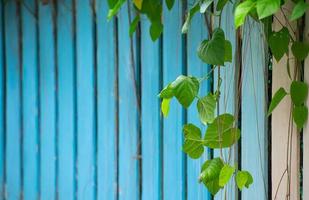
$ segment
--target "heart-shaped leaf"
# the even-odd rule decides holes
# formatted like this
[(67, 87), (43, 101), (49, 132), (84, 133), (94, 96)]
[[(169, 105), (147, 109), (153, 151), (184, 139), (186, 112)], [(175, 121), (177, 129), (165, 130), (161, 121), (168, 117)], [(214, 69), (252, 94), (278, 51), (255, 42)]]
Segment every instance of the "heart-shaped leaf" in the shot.
[(308, 87), (306, 83), (299, 81), (293, 81), (290, 87), (290, 92), (292, 101), (294, 104), (295, 105), (299, 106), (303, 104), (306, 100), (308, 95)]
[(305, 106), (295, 106), (293, 110), (293, 117), (295, 124), (296, 122), (297, 127), (299, 130), (303, 128), (308, 118), (308, 108)]
[(280, 87), (274, 95), (271, 101), (268, 111), (268, 117), (273, 111), (279, 104), (282, 100), (287, 94), (288, 93), (284, 90), (285, 89), (281, 87), (281, 89)]
[(201, 132), (199, 128), (192, 124), (185, 124), (183, 128), (184, 137), (185, 139), (183, 147), (183, 151), (188, 154), (191, 158), (196, 159), (198, 158), (203, 154), (204, 150), (203, 141), (201, 137)]
[(288, 29), (285, 27), (283, 27), (280, 31), (276, 32), (272, 32), (269, 38), (268, 42), (271, 50), (276, 60), (278, 61), (282, 58), (284, 54), (288, 52), (289, 48), (290, 37)]
[(216, 99), (214, 95), (210, 93), (208, 95), (198, 100), (197, 104), (198, 114), (199, 112), (199, 117), (203, 124), (212, 123), (214, 119), (215, 113), (216, 103)]

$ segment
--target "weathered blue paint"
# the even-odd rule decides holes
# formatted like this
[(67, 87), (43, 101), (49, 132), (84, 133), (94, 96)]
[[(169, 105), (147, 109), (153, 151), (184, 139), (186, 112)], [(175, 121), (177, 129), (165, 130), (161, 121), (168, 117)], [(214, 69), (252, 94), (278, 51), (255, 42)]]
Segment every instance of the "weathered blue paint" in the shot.
[(77, 55), (76, 53), (77, 61), (77, 135), (77, 185), (78, 193), (77, 195), (78, 199), (88, 199), (90, 200), (95, 199), (96, 194), (95, 193), (96, 189), (95, 182), (95, 173), (96, 169), (95, 162), (96, 158), (95, 151), (95, 130), (96, 117), (95, 114), (95, 90), (94, 51), (93, 14), (90, 2), (82, 0), (76, 0), (76, 41)]
[[(136, 48), (136, 41), (133, 37), (133, 49), (130, 48), (128, 10), (133, 8), (128, 8), (127, 4), (124, 5), (119, 14), (118, 23), (118, 35), (119, 43), (118, 41), (119, 61), (119, 133), (119, 189), (119, 199), (124, 200), (138, 199), (139, 195), (139, 173), (138, 159), (140, 159), (140, 155), (138, 153), (138, 146), (142, 145), (138, 142), (138, 128), (139, 122), (138, 115), (140, 111), (137, 104), (137, 99), (138, 85), (134, 83), (137, 79), (137, 71)], [(132, 61), (131, 56), (132, 52), (134, 59), (134, 64)], [(131, 9), (132, 14), (133, 16), (133, 11)]]
[(40, 195), (41, 199), (54, 199), (56, 196), (56, 129), (56, 79), (55, 44), (55, 38), (53, 33), (54, 29), (53, 16), (53, 7), (50, 5), (43, 5), (40, 2), (39, 9), (39, 50), (40, 61), (39, 66), (40, 74), (40, 109), (40, 172), (41, 170), (40, 179)]
[(254, 182), (250, 188), (242, 191), (242, 199), (263, 200), (269, 199), (268, 196), (268, 145), (267, 118), (265, 117), (267, 114), (267, 92), (266, 88), (267, 81), (267, 47), (265, 44), (265, 39), (263, 36), (263, 27), (252, 20), (248, 20), (245, 25), (244, 31), (243, 50), (243, 65), (242, 72), (243, 76), (242, 93), (242, 121), (241, 156), (242, 154), (241, 165), (242, 169), (247, 170), (251, 173), (254, 179)]
[[(236, 92), (236, 81), (235, 77), (237, 70), (237, 66), (235, 65), (236, 59), (236, 32), (234, 27), (233, 18), (233, 5), (228, 3), (222, 14), (221, 27), (225, 33), (225, 38), (229, 40), (232, 44), (232, 48), (233, 62), (231, 63), (226, 63), (224, 67), (220, 67), (220, 75), (222, 79), (221, 87), (220, 92), (221, 92), (220, 97), (220, 114), (225, 113), (229, 113), (233, 115), (237, 114), (236, 107), (236, 96), (235, 98)], [(225, 189), (227, 194), (226, 198), (230, 200), (237, 199), (238, 191), (234, 179), (231, 180), (224, 190), (221, 190), (215, 198), (215, 200), (219, 200), (224, 199), (225, 193)], [(223, 151), (223, 155), (226, 160), (230, 159), (229, 160), (230, 165), (233, 166), (237, 163), (237, 159), (238, 153), (237, 146), (232, 146), (231, 150), (227, 149)], [(217, 87), (217, 80), (216, 78), (218, 74), (218, 70), (215, 70), (214, 85), (215, 91)], [(220, 156), (220, 150), (214, 150), (214, 156), (216, 157)]]
[(0, 4), (0, 55), (0, 162), (0, 198), (4, 199), (4, 163), (5, 157), (4, 152), (5, 154), (4, 147), (5, 142), (4, 140), (4, 136), (5, 132), (4, 127), (5, 122), (4, 121), (4, 101), (5, 95), (4, 93), (5, 89), (4, 76), (5, 78), (4, 69), (5, 68), (4, 61), (4, 50), (5, 52), (4, 45), (4, 32), (3, 26), (4, 28), (3, 20), (4, 12), (3, 14), (4, 8), (3, 1), (1, 1)]
[(108, 10), (107, 1), (97, 1), (96, 9), (97, 13), (97, 48), (98, 70), (97, 74), (98, 86), (98, 150), (98, 172), (97, 176), (98, 184), (97, 188), (98, 190), (98, 199), (107, 199), (111, 200), (116, 199), (117, 186), (117, 182), (116, 178), (117, 174), (117, 148), (116, 144), (117, 125), (116, 118), (118, 117), (116, 112), (117, 106), (116, 76), (118, 72), (116, 70), (116, 46), (117, 48), (114, 21), (113, 19), (109, 23), (106, 18)]
[(58, 143), (58, 158), (57, 156), (58, 162), (57, 171), (58, 180), (57, 187), (59, 200), (74, 199), (76, 186), (76, 151), (75, 153), (76, 145), (76, 103), (76, 78), (75, 55), (73, 13), (67, 11), (73, 9), (72, 4), (72, 0), (65, 0), (58, 3), (57, 24), (57, 50), (58, 84), (58, 94), (57, 98), (58, 106), (58, 125), (57, 129)]
[(25, 0), (24, 2), (25, 6), (22, 6), (22, 56), (22, 78), (23, 82), (22, 87), (22, 98), (23, 132), (23, 192), (24, 190), (23, 196), (25, 200), (38, 199), (39, 179), (39, 159), (38, 144), (39, 140), (38, 97), (38, 51), (37, 46), (38, 42), (37, 27), (36, 19), (32, 13), (36, 13), (36, 0)]
[[(187, 35), (187, 61), (188, 75), (191, 75), (199, 77), (205, 77), (209, 73), (210, 67), (202, 62), (197, 55), (197, 50), (199, 45), (201, 41), (208, 38), (207, 30), (204, 25), (205, 21), (203, 15), (197, 15), (192, 19), (190, 28)], [(204, 155), (199, 159), (195, 160), (188, 157), (187, 164), (187, 182), (187, 199), (202, 199), (204, 200), (212, 198), (211, 197), (206, 188), (202, 183), (199, 183), (198, 178), (200, 174), (201, 167), (206, 160), (210, 158), (210, 154), (209, 150), (205, 148)], [(188, 123), (192, 123), (200, 127), (204, 136), (206, 130), (206, 126), (202, 124), (198, 116), (197, 107), (196, 105), (197, 101), (194, 101), (191, 106), (188, 110)], [(204, 96), (211, 92), (211, 88), (210, 79), (209, 79), (202, 82), (200, 89), (199, 96)], [(189, 8), (191, 8), (194, 3), (194, 0), (188, 2)]]
[[(184, 110), (174, 98), (171, 103), (169, 116), (163, 121), (163, 154), (164, 158), (163, 171), (163, 193), (164, 199), (185, 199), (186, 191), (185, 184), (186, 180), (185, 171), (185, 157), (182, 151), (183, 136), (182, 135), (182, 126), (184, 122)], [(182, 5), (181, 1), (175, 1), (175, 4), (172, 10), (168, 12), (166, 5), (164, 5), (163, 17), (164, 19), (163, 48), (163, 83), (166, 85), (174, 80), (184, 72), (183, 67), (184, 66), (183, 59), (183, 42), (181, 34), (182, 18)]]
[(18, 38), (19, 38), (19, 27), (17, 11), (17, 6), (15, 1), (9, 1), (5, 6), (5, 38), (6, 72), (6, 119), (5, 123), (6, 131), (6, 150), (5, 148), (6, 154), (6, 198), (12, 200), (19, 199), (21, 195), (21, 147), (21, 90), (20, 86), (21, 76), (20, 46)]
[(152, 41), (149, 32), (150, 24), (147, 18), (141, 18), (141, 62), (142, 70), (141, 68), (142, 90), (142, 166), (143, 177), (142, 188), (142, 199), (147, 200), (156, 200), (161, 199), (162, 191), (162, 124), (162, 120), (160, 112), (160, 101), (157, 96), (161, 88), (161, 62), (160, 47), (161, 39), (159, 39), (155, 42)]

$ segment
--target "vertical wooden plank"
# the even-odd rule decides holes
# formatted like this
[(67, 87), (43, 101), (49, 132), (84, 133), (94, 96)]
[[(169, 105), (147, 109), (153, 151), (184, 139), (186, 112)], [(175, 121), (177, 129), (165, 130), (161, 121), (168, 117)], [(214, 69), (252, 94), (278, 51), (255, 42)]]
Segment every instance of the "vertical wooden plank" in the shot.
[[(302, 185), (303, 191), (303, 199), (309, 199), (309, 191), (305, 188), (309, 188), (309, 170), (308, 172), (309, 166), (309, 121), (307, 121), (307, 123), (304, 129), (303, 134), (303, 181), (303, 187)], [(309, 14), (307, 11), (305, 18), (304, 38), (306, 42), (309, 42)], [(309, 67), (308, 69), (309, 63), (309, 58), (307, 58), (304, 63), (304, 80), (308, 85), (309, 83)], [(309, 99), (308, 97), (306, 105), (309, 106)], [(309, 3), (309, 0), (306, 0), (307, 3)]]
[[(184, 111), (179, 103), (174, 99), (171, 102), (170, 113), (168, 118), (164, 119), (163, 128), (163, 153), (164, 157), (163, 172), (163, 183), (164, 199), (185, 199), (186, 188), (185, 187), (185, 156), (181, 149), (182, 149), (183, 140), (182, 133), (182, 127), (184, 120)], [(184, 73), (183, 66), (183, 45), (181, 33), (182, 19), (182, 5), (181, 1), (175, 1), (173, 9), (169, 11), (164, 3), (164, 19), (163, 52), (163, 85), (166, 85), (176, 79), (180, 75)]]
[(94, 92), (94, 52), (93, 25), (92, 10), (90, 1), (78, 0), (76, 2), (77, 31), (76, 29), (77, 39), (77, 110), (78, 116), (77, 125), (78, 143), (77, 150), (78, 154), (77, 158), (78, 166), (78, 175), (77, 179), (78, 185), (78, 199), (88, 199), (90, 200), (95, 198), (95, 151), (95, 108), (94, 101), (95, 103)]
[(58, 167), (58, 185), (59, 199), (74, 199), (76, 186), (75, 177), (76, 173), (75, 166), (75, 147), (76, 143), (75, 116), (76, 96), (75, 74), (74, 37), (74, 31), (73, 16), (74, 12), (72, 4), (72, 0), (65, 0), (58, 3), (57, 28), (57, 39), (58, 83), (58, 154), (59, 158)]
[(20, 86), (21, 76), (20, 61), (21, 63), (19, 52), (20, 54), (19, 33), (19, 25), (17, 13), (17, 6), (15, 1), (8, 1), (5, 6), (5, 27), (6, 73), (6, 142), (6, 199), (19, 199), (21, 192), (21, 161), (20, 157), (21, 143), (21, 103)]
[(159, 39), (155, 42), (152, 41), (149, 34), (150, 23), (147, 18), (142, 18), (141, 23), (141, 63), (142, 67), (141, 71), (142, 85), (142, 156), (143, 180), (142, 185), (143, 190), (142, 193), (142, 199), (147, 200), (154, 200), (162, 198), (162, 159), (162, 136), (159, 98), (156, 97), (160, 90), (161, 84), (161, 55), (160, 46), (161, 39)]
[[(118, 35), (119, 41), (118, 45), (119, 55), (119, 199), (138, 199), (139, 195), (139, 186), (138, 161), (139, 157), (138, 152), (137, 140), (138, 134), (138, 108), (136, 95), (138, 90), (134, 81), (134, 73), (137, 74), (137, 66), (133, 64), (131, 57), (131, 53), (136, 53), (136, 45), (133, 43), (133, 51), (130, 47), (129, 32), (128, 8), (132, 10), (125, 4), (119, 13), (118, 30)], [(137, 63), (135, 58), (135, 64)]]
[[(289, 127), (293, 127), (293, 131), (290, 140), (292, 144), (289, 154), (291, 155), (291, 163), (290, 192), (290, 199), (295, 200), (299, 200), (299, 140), (297, 132), (292, 120), (293, 119), (289, 120), (290, 116), (291, 106), (291, 101), (289, 96), (280, 103), (274, 111), (272, 115), (272, 159), (271, 157), (272, 165), (272, 198), (274, 199), (277, 192), (277, 199), (285, 199), (288, 191), (287, 192), (288, 185), (287, 187), (288, 178), (286, 170), (288, 161), (287, 160), (287, 150)], [(275, 59), (273, 59), (272, 86), (272, 92), (273, 94), (281, 87), (285, 88), (286, 91), (290, 92), (290, 87), (291, 81), (288, 75), (287, 68), (288, 57), (284, 56), (278, 63)], [(282, 28), (281, 23), (287, 25), (284, 17), (282, 13), (279, 13), (274, 20), (273, 26), (273, 30), (278, 31)], [(295, 59), (290, 59), (290, 69), (292, 73), (294, 71), (295, 63)], [(286, 8), (288, 11), (291, 7), (291, 3), (289, 3)], [(289, 57), (293, 57), (291, 51)]]
[[(237, 69), (236, 61), (235, 59), (237, 54), (236, 49), (236, 35), (233, 18), (233, 4), (228, 3), (225, 7), (222, 13), (221, 23), (221, 27), (225, 33), (225, 38), (229, 40), (232, 44), (232, 48), (233, 62), (231, 63), (226, 63), (224, 67), (220, 67), (220, 75), (222, 79), (220, 93), (220, 97), (219, 108), (220, 114), (227, 113), (234, 115), (236, 114), (235, 100), (236, 92), (236, 85), (235, 76)], [(224, 158), (228, 159), (229, 153), (231, 154), (230, 159), (230, 165), (234, 165), (237, 164), (237, 158), (238, 150), (237, 146), (232, 146), (231, 150), (227, 149), (223, 150), (223, 154)], [(235, 182), (233, 178), (226, 187), (227, 199), (232, 200), (237, 199), (237, 190)], [(221, 190), (214, 199), (219, 200), (224, 199), (225, 190)], [(218, 70), (214, 70), (214, 92), (217, 88), (217, 82)], [(219, 150), (214, 150), (214, 157), (220, 156)]]
[(4, 113), (5, 91), (5, 86), (4, 80), (5, 73), (4, 75), (5, 69), (4, 61), (5, 59), (4, 55), (5, 57), (4, 51), (5, 53), (4, 44), (4, 28), (3, 30), (4, 25), (3, 20), (4, 20), (3, 15), (4, 17), (4, 8), (3, 1), (1, 1), (0, 4), (0, 55), (0, 198), (4, 198), (4, 168), (5, 160), (4, 162), (5, 157), (4, 152), (5, 154), (4, 147), (5, 142), (4, 139), (5, 132), (4, 126), (5, 122)]
[[(194, 75), (192, 76), (202, 77), (206, 76), (210, 69), (210, 67), (204, 63), (198, 58), (197, 54), (197, 50), (199, 45), (203, 40), (208, 38), (207, 29), (204, 20), (204, 16), (199, 14), (192, 19), (190, 28), (187, 35), (187, 55), (188, 75)], [(207, 189), (204, 185), (198, 182), (198, 178), (200, 174), (201, 167), (206, 160), (210, 158), (210, 152), (205, 149), (204, 155), (200, 159), (194, 160), (188, 157), (187, 164), (187, 187), (187, 199), (201, 199), (206, 200), (211, 198), (210, 194)], [(195, 101), (188, 110), (188, 123), (192, 123), (200, 127), (205, 134), (206, 129), (205, 125), (202, 124), (199, 118)], [(211, 91), (210, 80), (206, 80), (201, 84), (199, 96), (205, 96)], [(189, 8), (193, 5), (195, 1), (191, 0), (188, 2)]]
[(116, 73), (117, 73), (115, 64), (116, 54), (115, 56), (116, 42), (114, 19), (108, 22), (106, 18), (108, 11), (107, 1), (103, 1), (99, 0), (96, 5), (97, 15), (97, 46), (98, 72), (97, 71), (98, 88), (98, 146), (98, 199), (107, 199), (111, 200), (116, 199), (117, 185), (116, 175), (117, 171), (117, 166), (116, 125), (116, 102)]
[(241, 135), (241, 168), (250, 172), (254, 179), (254, 184), (248, 189), (244, 189), (242, 192), (242, 199), (263, 200), (268, 200), (268, 145), (267, 122), (267, 84), (268, 80), (267, 73), (268, 68), (266, 59), (268, 58), (267, 46), (265, 44), (266, 39), (264, 35), (264, 31), (263, 26), (250, 19), (246, 21), (243, 32), (242, 61), (242, 101), (241, 106), (242, 110)]
[(39, 9), (39, 37), (40, 75), (40, 115), (40, 161), (40, 179), (40, 191), (41, 199), (54, 199), (56, 190), (55, 186), (56, 184), (56, 156), (55, 152), (56, 130), (56, 111), (55, 113), (56, 105), (55, 101), (56, 99), (55, 64), (55, 44), (53, 20), (53, 4), (44, 5), (40, 2)]
[(24, 200), (38, 199), (39, 178), (38, 171), (39, 167), (38, 136), (39, 138), (38, 113), (38, 70), (37, 29), (37, 22), (35, 16), (37, 11), (36, 6), (36, 2), (33, 0), (24, 0), (22, 8), (22, 40), (23, 46), (22, 55), (23, 61), (22, 74), (23, 84), (22, 88), (23, 92), (23, 130), (23, 171)]

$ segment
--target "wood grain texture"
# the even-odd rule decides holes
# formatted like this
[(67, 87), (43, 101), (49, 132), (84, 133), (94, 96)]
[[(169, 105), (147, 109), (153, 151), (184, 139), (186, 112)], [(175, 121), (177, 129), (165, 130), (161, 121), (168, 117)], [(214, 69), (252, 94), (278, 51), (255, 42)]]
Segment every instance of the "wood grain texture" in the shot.
[(119, 194), (119, 199), (124, 200), (138, 199), (140, 193), (139, 182), (139, 162), (140, 156), (138, 153), (138, 149), (141, 144), (138, 141), (139, 115), (138, 100), (138, 85), (137, 80), (138, 75), (137, 56), (136, 52), (137, 50), (135, 36), (132, 37), (133, 42), (132, 49), (130, 45), (129, 28), (128, 9), (132, 9), (131, 14), (133, 20), (133, 9), (128, 7), (127, 3), (125, 3), (118, 16), (118, 32), (119, 70), (119, 146), (119, 186), (118, 190)]
[(162, 128), (161, 124), (162, 120), (160, 112), (160, 100), (157, 96), (161, 88), (161, 76), (162, 78), (161, 69), (161, 53), (160, 49), (161, 45), (161, 39), (159, 39), (155, 42), (152, 41), (149, 34), (150, 22), (145, 18), (141, 18), (141, 77), (142, 95), (141, 99), (142, 105), (142, 174), (143, 179), (142, 186), (142, 199), (147, 200), (154, 200), (162, 198)]
[(36, 20), (33, 14), (37, 12), (36, 7), (37, 6), (34, 0), (25, 0), (21, 10), (22, 14), (22, 44), (23, 42), (22, 51), (22, 77), (23, 83), (22, 87), (23, 103), (22, 109), (23, 121), (23, 191), (24, 189), (23, 198), (26, 200), (38, 199), (39, 189), (39, 153), (38, 148), (39, 144), (39, 140), (38, 97), (38, 50), (37, 25)]
[(267, 49), (263, 26), (250, 19), (246, 21), (243, 32), (242, 61), (242, 99), (241, 106), (242, 112), (241, 131), (241, 168), (250, 172), (255, 182), (249, 188), (242, 191), (242, 199), (259, 200), (268, 200), (268, 143), (267, 120), (267, 100), (268, 64), (266, 59), (268, 59), (268, 51)]
[(57, 4), (57, 46), (58, 86), (58, 94), (57, 98), (58, 106), (58, 160), (58, 181), (57, 185), (58, 197), (61, 200), (70, 199), (74, 199), (76, 190), (76, 182), (75, 180), (76, 174), (76, 119), (76, 67), (74, 37), (73, 11), (72, 0), (65, 0)]
[[(185, 185), (186, 180), (185, 173), (185, 154), (181, 151), (183, 142), (182, 126), (185, 118), (184, 111), (181, 105), (174, 98), (171, 103), (169, 116), (163, 121), (163, 154), (164, 158), (163, 171), (163, 188), (164, 192), (163, 199), (176, 199), (178, 200), (185, 199), (186, 190)], [(173, 9), (169, 11), (165, 4), (163, 11), (164, 24), (163, 43), (163, 84), (164, 86), (173, 81), (180, 75), (185, 73), (183, 59), (183, 43), (181, 34), (182, 18), (182, 5), (181, 1), (175, 1)]]
[(22, 129), (21, 120), (21, 68), (19, 36), (19, 22), (17, 12), (17, 3), (14, 1), (9, 1), (5, 6), (5, 38), (6, 72), (6, 112), (6, 119), (5, 123), (6, 131), (6, 150), (6, 177), (5, 198), (15, 200), (19, 199), (21, 195), (21, 185), (22, 181), (21, 172), (21, 127)]
[[(207, 75), (211, 67), (204, 63), (198, 58), (197, 54), (197, 50), (199, 45), (201, 41), (208, 38), (207, 29), (204, 20), (204, 15), (198, 14), (192, 19), (190, 28), (187, 35), (187, 67), (188, 75), (192, 75), (198, 77), (203, 77)], [(198, 178), (200, 174), (201, 167), (206, 160), (210, 158), (210, 150), (205, 148), (203, 156), (199, 159), (195, 160), (188, 157), (187, 162), (187, 198), (190, 199), (202, 200), (200, 199), (206, 200), (211, 198), (210, 194), (204, 184), (198, 182)], [(204, 135), (206, 130), (206, 126), (202, 124), (198, 116), (197, 106), (196, 105), (197, 101), (194, 101), (191, 106), (188, 110), (187, 115), (188, 123), (192, 123), (200, 127)], [(208, 94), (211, 90), (211, 79), (203, 81), (200, 87), (200, 91), (199, 96), (204, 96)], [(188, 9), (190, 9), (194, 3), (194, 0), (188, 2)]]
[[(287, 147), (288, 139), (289, 127), (293, 127), (292, 135), (291, 140), (291, 165), (290, 169), (291, 173), (290, 182), (290, 196), (291, 200), (298, 200), (299, 198), (299, 138), (293, 123), (290, 119), (291, 103), (290, 97), (288, 96), (282, 101), (274, 111), (272, 115), (272, 148), (271, 152), (272, 156), (271, 158), (272, 162), (272, 198), (275, 198), (277, 188), (279, 187), (276, 199), (284, 199), (288, 192), (287, 188), (288, 178), (287, 173), (284, 172), (287, 168)], [(287, 64), (288, 60), (286, 55), (279, 62), (273, 61), (272, 94), (273, 94), (281, 87), (285, 88), (286, 91), (290, 92), (290, 87), (291, 81), (288, 75), (287, 68)], [(277, 31), (283, 28), (276, 18), (273, 24), (273, 30)], [(295, 64), (295, 59), (290, 59), (291, 72), (295, 71), (294, 70)], [(285, 24), (284, 17), (281, 12), (277, 16), (278, 19)], [(281, 184), (279, 185), (281, 177), (282, 179)]]
[(117, 174), (117, 132), (117, 115), (116, 104), (118, 103), (117, 99), (116, 82), (117, 75), (116, 60), (117, 59), (115, 51), (117, 47), (115, 31), (116, 28), (114, 19), (108, 22), (106, 18), (108, 11), (107, 1), (96, 1), (97, 23), (97, 66), (98, 96), (97, 95), (98, 105), (97, 109), (98, 117), (98, 172), (97, 176), (98, 184), (98, 199), (107, 199), (111, 200), (116, 199), (117, 186), (117, 182), (116, 178)]

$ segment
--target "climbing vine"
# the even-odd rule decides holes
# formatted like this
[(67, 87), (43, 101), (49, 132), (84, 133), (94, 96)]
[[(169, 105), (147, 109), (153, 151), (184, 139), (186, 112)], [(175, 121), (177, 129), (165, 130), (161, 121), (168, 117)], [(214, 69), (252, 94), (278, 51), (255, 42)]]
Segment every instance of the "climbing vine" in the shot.
[[(269, 117), (273, 111), (287, 95), (291, 98), (292, 106), (291, 111), (293, 120), (297, 127), (299, 133), (308, 119), (308, 109), (305, 103), (308, 93), (308, 87), (306, 83), (302, 81), (301, 72), (302, 71), (301, 64), (308, 55), (309, 49), (309, 45), (301, 40), (291, 25), (295, 21), (301, 21), (309, 6), (304, 0), (293, 0), (289, 2), (286, 0), (246, 0), (233, 2), (228, 0), (197, 0), (189, 10), (182, 28), (182, 33), (186, 34), (190, 27), (190, 23), (195, 14), (201, 14), (218, 18), (217, 28), (210, 32), (210, 38), (202, 41), (197, 51), (198, 56), (203, 62), (212, 66), (212, 73), (215, 68), (218, 72), (217, 75), (216, 91), (205, 96), (199, 96), (199, 89), (202, 82), (208, 79), (209, 73), (203, 77), (187, 76), (181, 75), (174, 81), (165, 86), (158, 96), (162, 99), (161, 110), (165, 118), (168, 116), (171, 99), (175, 98), (184, 108), (190, 107), (195, 100), (197, 100), (196, 107), (200, 120), (207, 128), (204, 137), (200, 128), (191, 123), (183, 125), (183, 129), (184, 139), (183, 150), (187, 155), (193, 159), (197, 159), (201, 157), (206, 147), (212, 149), (217, 149), (221, 151), (220, 156), (206, 161), (202, 166), (199, 178), (200, 182), (205, 185), (212, 195), (216, 195), (218, 191), (224, 188), (233, 177), (239, 189), (248, 188), (253, 182), (253, 178), (249, 171), (237, 169), (239, 167), (230, 165), (228, 161), (223, 157), (222, 149), (229, 148), (236, 144), (240, 138), (241, 132), (236, 123), (237, 119), (230, 113), (219, 114), (220, 88), (222, 78), (220, 75), (220, 68), (224, 68), (227, 62), (232, 62), (232, 45), (230, 41), (226, 39), (224, 31), (221, 27), (221, 15), (223, 10), (227, 4), (233, 4), (235, 29), (239, 29), (249, 17), (265, 25), (270, 21), (280, 12), (284, 15), (284, 21), (279, 23), (288, 24), (278, 31), (271, 31), (265, 34), (267, 37), (267, 43), (274, 58), (279, 62), (285, 55), (288, 57), (287, 68), (287, 72), (291, 81), (290, 89), (287, 91), (282, 87), (275, 93), (270, 104), (268, 112)], [(163, 30), (162, 15), (162, 2), (158, 0), (133, 0), (132, 4), (135, 9), (136, 13), (135, 17), (131, 24), (129, 32), (131, 36), (138, 26), (140, 15), (146, 15), (151, 23), (149, 31), (151, 37), (154, 41), (159, 38)], [(107, 0), (110, 7), (108, 19), (110, 19), (117, 14), (121, 7), (125, 2), (132, 3), (125, 0)], [(287, 3), (292, 3), (293, 8), (287, 17), (284, 11), (284, 7)], [(295, 72), (291, 73), (289, 63), (289, 59), (295, 59), (296, 63)], [(172, 9), (175, 0), (165, 0), (165, 4), (169, 10)], [(292, 52), (294, 58), (290, 58), (289, 52)]]

